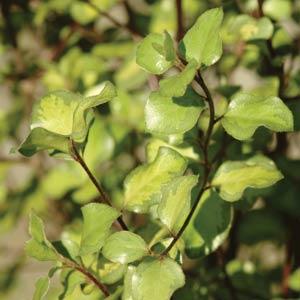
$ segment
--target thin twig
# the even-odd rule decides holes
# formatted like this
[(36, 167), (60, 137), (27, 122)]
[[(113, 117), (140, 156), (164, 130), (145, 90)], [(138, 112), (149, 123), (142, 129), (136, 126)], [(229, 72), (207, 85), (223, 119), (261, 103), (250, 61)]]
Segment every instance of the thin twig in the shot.
[[(97, 180), (88, 167), (79, 153), (73, 140), (71, 140), (71, 151), (73, 159), (79, 163), (82, 167), (94, 185), (98, 191), (101, 197), (101, 201), (105, 203), (110, 206), (112, 206), (112, 205), (107, 194), (106, 193), (103, 189), (101, 185)], [(120, 215), (117, 220), (123, 230), (128, 230), (128, 228)]]
[(133, 38), (140, 38), (143, 36), (138, 32), (131, 26), (127, 24), (123, 24), (106, 12), (101, 9), (96, 5), (93, 3), (89, 1), (88, 1), (84, 3), (86, 3), (92, 7), (94, 9), (101, 15), (108, 19), (109, 20), (117, 27), (125, 30), (132, 35)]
[(176, 5), (177, 21), (177, 27), (176, 40), (179, 41), (183, 38), (184, 34), (184, 30), (183, 21), (184, 20), (182, 4), (182, 0), (174, 0), (176, 1)]
[(191, 209), (188, 215), (180, 229), (169, 245), (161, 254), (161, 256), (166, 256), (173, 247), (182, 235), (192, 218), (195, 212), (203, 194), (205, 192), (209, 177), (211, 169), (211, 167), (208, 156), (208, 148), (213, 129), (214, 126), (215, 112), (213, 100), (211, 94), (202, 77), (200, 72), (198, 72), (198, 76), (196, 77), (196, 81), (200, 84), (206, 96), (208, 102), (210, 114), (208, 127), (203, 145), (204, 163), (204, 175), (200, 190), (197, 196), (196, 200)]
[(68, 259), (64, 258), (63, 259), (63, 265), (69, 268), (74, 269), (78, 271), (84, 275), (101, 290), (103, 294), (107, 297), (110, 295), (108, 288), (95, 277), (95, 276), (82, 266)]

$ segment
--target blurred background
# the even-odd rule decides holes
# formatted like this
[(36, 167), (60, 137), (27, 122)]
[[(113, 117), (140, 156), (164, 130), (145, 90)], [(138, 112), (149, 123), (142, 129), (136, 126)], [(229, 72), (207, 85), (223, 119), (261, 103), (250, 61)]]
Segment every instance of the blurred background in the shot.
[[(95, 93), (103, 80), (111, 80), (117, 87), (119, 97), (97, 110), (97, 115), (89, 134), (91, 138), (86, 151), (86, 161), (118, 206), (122, 196), (123, 180), (130, 171), (145, 160), (145, 146), (151, 137), (144, 132), (144, 105), (151, 90), (157, 88), (157, 78), (144, 72), (135, 62), (135, 49), (138, 41), (149, 32), (162, 32), (167, 29), (175, 38), (178, 30), (175, 0), (92, 0), (88, 1), (70, 0), (1, 0), (0, 27), (0, 299), (31, 299), (36, 279), (48, 271), (50, 265), (35, 262), (24, 255), (24, 243), (28, 238), (27, 228), (29, 211), (33, 208), (44, 220), (49, 240), (57, 240), (65, 228), (76, 227), (80, 219), (80, 206), (97, 198), (97, 192), (79, 167), (74, 162), (50, 158), (46, 153), (40, 153), (29, 159), (10, 152), (12, 148), (17, 148), (29, 132), (30, 116), (33, 103), (50, 90), (66, 89), (83, 94)], [(237, 286), (261, 291), (261, 299), (270, 299), (288, 286), (292, 298), (299, 299), (300, 283), (300, 271), (294, 272), (300, 265), (300, 134), (300, 55), (300, 0), (265, 0), (264, 12), (276, 24), (273, 42), (279, 60), (283, 60), (288, 77), (286, 83), (287, 102), (295, 117), (295, 132), (277, 136), (276, 154), (274, 150), (274, 135), (263, 129), (258, 131), (252, 141), (243, 143), (229, 140), (224, 152), (228, 159), (238, 159), (248, 152), (258, 149), (270, 154), (284, 174), (286, 178), (272, 188), (261, 191), (257, 194), (249, 192), (236, 204), (237, 212), (230, 239), (226, 243), (226, 257), (228, 270)], [(230, 23), (239, 14), (246, 14), (254, 18), (258, 15), (257, 1), (247, 0), (231, 1), (183, 0), (184, 28), (189, 28), (201, 13), (211, 7), (224, 6), (225, 18), (222, 35), (224, 43), (224, 55), (217, 65), (205, 73), (208, 84), (216, 95), (218, 115), (223, 113), (231, 95), (241, 88), (262, 95), (276, 95), (279, 83), (277, 77), (265, 67), (264, 48), (260, 43), (248, 43), (249, 29)], [(212, 279), (217, 269), (211, 268), (207, 272), (210, 256), (199, 264), (199, 273), (193, 282), (193, 272), (187, 273), (191, 278), (190, 297), (177, 299), (203, 299), (223, 299), (207, 296), (209, 290), (218, 295), (217, 285)], [(146, 237), (153, 230), (146, 218), (130, 216), (131, 220)], [(53, 284), (47, 299), (58, 299), (58, 282)], [(199, 122), (199, 128), (205, 128), (208, 117), (205, 111)], [(198, 149), (194, 147), (192, 155), (196, 166), (200, 154)], [(282, 287), (282, 277), (285, 271), (290, 275), (286, 287)], [(244, 299), (259, 299), (251, 296)]]

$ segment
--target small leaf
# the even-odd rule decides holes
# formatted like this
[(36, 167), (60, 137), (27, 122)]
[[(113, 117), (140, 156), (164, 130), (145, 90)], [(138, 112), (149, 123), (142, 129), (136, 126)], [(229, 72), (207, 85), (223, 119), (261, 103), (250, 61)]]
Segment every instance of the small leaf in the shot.
[(65, 137), (48, 131), (42, 128), (34, 128), (30, 133), (24, 142), (19, 146), (18, 151), (23, 155), (29, 157), (33, 155), (37, 152), (43, 150), (56, 150), (65, 153), (69, 153), (69, 140)]
[(54, 261), (58, 260), (58, 255), (55, 249), (51, 243), (47, 239), (45, 235), (43, 223), (41, 219), (32, 212), (31, 212), (30, 216), (29, 227), (29, 232), (32, 238), (32, 239), (26, 242), (25, 249), (28, 255), (41, 261)]
[(239, 93), (234, 96), (229, 105), (227, 111), (221, 121), (224, 128), (230, 135), (239, 140), (245, 140), (251, 137), (259, 126), (263, 126), (278, 132), (287, 131), (293, 131), (293, 115), (287, 106), (277, 97), (264, 97), (243, 93)]
[(126, 231), (120, 231), (122, 232), (117, 232), (111, 235), (106, 241), (104, 246), (102, 250), (102, 254), (109, 260), (114, 262), (118, 262), (124, 264), (132, 262), (140, 259), (148, 253), (147, 245), (143, 239), (139, 235)]
[(159, 93), (161, 96), (170, 97), (179, 97), (183, 96), (186, 90), (188, 85), (192, 82), (197, 70), (197, 62), (193, 59), (185, 68), (183, 71), (176, 75), (167, 78), (160, 81), (160, 86)]
[(132, 277), (132, 299), (137, 300), (167, 300), (171, 299), (172, 294), (178, 289), (184, 285), (185, 281), (184, 274), (182, 270), (178, 264), (173, 260), (169, 258), (158, 259), (154, 258), (146, 258), (142, 263), (138, 265)]
[(202, 65), (209, 66), (213, 64), (221, 57), (222, 53), (222, 41), (220, 37), (220, 27), (222, 22), (223, 16), (223, 12), (221, 8), (215, 8), (206, 11), (198, 18), (196, 22), (185, 35), (179, 46), (179, 50), (187, 61), (195, 59), (200, 67)]
[(115, 209), (107, 205), (103, 204), (95, 203), (85, 205), (82, 209), (83, 219), (83, 228), (80, 247), (80, 255), (85, 255), (94, 253), (99, 251), (102, 247), (105, 241), (109, 234), (111, 225), (119, 216), (119, 212)]
[(212, 190), (209, 190), (204, 193), (190, 222), (184, 233), (183, 237), (185, 244), (185, 250), (188, 256), (192, 258), (202, 257), (214, 251), (224, 242), (228, 235), (230, 230), (233, 218), (233, 210), (231, 204), (224, 201), (219, 197), (218, 193)]
[(160, 53), (157, 49), (157, 44), (161, 46), (163, 50), (164, 44), (164, 36), (160, 34), (155, 33), (151, 33), (143, 39), (137, 49), (136, 56), (136, 61), (138, 65), (139, 65), (147, 71), (154, 74), (162, 74), (167, 70), (173, 65), (173, 61), (168, 61), (165, 56)]
[(100, 281), (105, 284), (113, 284), (117, 282), (121, 279), (122, 279), (126, 270), (127, 266), (123, 264), (113, 262), (109, 262), (105, 260), (105, 262), (100, 264), (98, 271), (98, 273), (100, 277)]
[(164, 49), (166, 60), (171, 62), (175, 61), (176, 57), (176, 51), (175, 53), (174, 43), (172, 38), (170, 34), (166, 31), (164, 31)]
[(133, 300), (133, 293), (132, 288), (133, 276), (135, 275), (136, 267), (129, 265), (126, 272), (124, 279), (124, 288), (122, 296), (122, 300)]
[(161, 147), (154, 161), (150, 163), (138, 167), (127, 176), (124, 183), (125, 191), (125, 195), (123, 205), (127, 210), (139, 213), (144, 213), (148, 212), (151, 206), (160, 202), (161, 196), (161, 191), (162, 187), (176, 177), (183, 174), (187, 165), (187, 161), (178, 153), (170, 148)]
[(272, 185), (284, 177), (276, 167), (273, 161), (263, 156), (256, 156), (245, 161), (227, 161), (222, 164), (217, 171), (211, 185), (220, 187), (220, 196), (225, 200), (230, 202), (239, 200), (242, 196), (245, 189), (249, 187), (252, 188), (264, 188)]
[(46, 295), (49, 289), (50, 280), (49, 280), (48, 276), (40, 278), (39, 278), (35, 284), (35, 291), (33, 296), (33, 300), (43, 300)]
[(191, 129), (195, 125), (204, 106), (204, 102), (196, 92), (190, 87), (188, 87), (185, 93), (182, 97), (164, 97), (158, 92), (151, 93), (150, 97), (145, 107), (145, 112), (146, 130), (154, 134), (162, 135), (181, 134)]
[(197, 176), (190, 175), (188, 176), (181, 176), (174, 179), (167, 185), (163, 188), (162, 195), (162, 200), (158, 207), (158, 215), (162, 223), (175, 235), (181, 227), (190, 210), (191, 202), (191, 192), (192, 188), (196, 185), (198, 180)]

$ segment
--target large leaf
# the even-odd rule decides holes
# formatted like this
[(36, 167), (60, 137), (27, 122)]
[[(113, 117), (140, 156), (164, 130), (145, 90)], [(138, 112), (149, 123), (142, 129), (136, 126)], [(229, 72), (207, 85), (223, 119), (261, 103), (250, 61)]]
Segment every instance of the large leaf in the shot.
[[(183, 272), (179, 265), (173, 260), (169, 258), (158, 259), (156, 258), (146, 258), (136, 269), (131, 277), (131, 282), (129, 281), (130, 277), (125, 280), (125, 291), (128, 284), (131, 286), (132, 300), (169, 300), (174, 292), (176, 290), (184, 285), (185, 281)], [(129, 297), (124, 299), (130, 299)]]
[(197, 62), (193, 59), (185, 68), (184, 70), (176, 75), (167, 78), (160, 81), (160, 87), (159, 92), (161, 96), (170, 97), (178, 97), (183, 96), (187, 88), (187, 87), (193, 80), (197, 70)]
[[(137, 49), (136, 56), (136, 61), (138, 65), (139, 65), (147, 71), (154, 74), (162, 74), (172, 66), (173, 62), (166, 59), (170, 59), (170, 55), (165, 55), (164, 51), (165, 37), (161, 34), (155, 33), (151, 33), (143, 39)], [(166, 45), (170, 45), (169, 42), (166, 42)]]
[(271, 130), (279, 132), (286, 131), (293, 131), (293, 115), (287, 106), (277, 97), (264, 97), (243, 93), (239, 93), (233, 97), (228, 107), (228, 109), (221, 121), (224, 128), (228, 133), (238, 140), (245, 140), (251, 137), (259, 126), (264, 126)]
[(160, 203), (161, 198), (161, 190), (163, 186), (179, 175), (182, 175), (186, 168), (187, 162), (180, 154), (171, 148), (161, 147), (154, 161), (150, 163), (138, 167), (127, 176), (124, 183), (125, 187), (125, 195), (123, 205), (127, 210), (139, 213), (146, 213), (152, 205)]
[(44, 230), (44, 226), (42, 220), (37, 216), (32, 211), (30, 215), (29, 228), (29, 232), (32, 238), (26, 242), (25, 250), (28, 255), (41, 261), (54, 261), (58, 260), (58, 254), (53, 246), (46, 237)]
[(83, 142), (86, 136), (88, 128), (93, 116), (91, 108), (108, 101), (112, 99), (117, 95), (114, 86), (109, 82), (105, 82), (101, 91), (98, 95), (90, 97), (86, 97), (63, 90), (55, 91), (48, 94), (35, 104), (32, 115), (31, 129), (42, 128), (47, 130), (52, 133), (68, 137), (72, 137), (76, 142)]
[(106, 241), (104, 246), (102, 250), (102, 254), (109, 260), (114, 262), (118, 262), (122, 264), (129, 263), (140, 259), (148, 253), (147, 245), (143, 239), (138, 235), (128, 231), (120, 231), (122, 232), (117, 232), (111, 235)]
[(192, 188), (196, 185), (198, 181), (198, 177), (193, 175), (187, 176), (181, 176), (174, 179), (163, 189), (162, 194), (162, 200), (158, 207), (158, 215), (162, 223), (167, 226), (167, 227), (171, 233), (176, 234), (181, 227), (190, 210), (191, 200), (191, 192)]
[(112, 224), (119, 216), (119, 212), (115, 209), (105, 204), (95, 203), (85, 205), (82, 209), (83, 219), (83, 228), (80, 247), (80, 254), (83, 255), (94, 253), (100, 250), (104, 243), (110, 232), (110, 228)]
[(281, 173), (276, 167), (273, 161), (263, 156), (256, 156), (245, 161), (227, 161), (222, 164), (217, 171), (211, 184), (220, 188), (220, 196), (225, 200), (230, 202), (239, 200), (242, 196), (245, 189), (249, 187), (252, 188), (265, 188), (275, 183), (283, 177)]
[(65, 137), (61, 135), (50, 132), (45, 129), (41, 128), (34, 128), (30, 133), (23, 143), (19, 146), (18, 151), (23, 155), (29, 157), (33, 155), (37, 152), (43, 150), (56, 150), (65, 153), (69, 153), (69, 140)]
[(224, 242), (228, 235), (230, 230), (233, 218), (233, 210), (230, 204), (222, 200), (216, 192), (212, 190), (209, 190), (204, 193), (196, 210), (183, 236), (185, 244), (185, 249), (189, 257), (194, 258), (206, 255), (215, 250)]
[(221, 8), (215, 8), (206, 11), (198, 18), (196, 22), (185, 35), (182, 41), (179, 46), (180, 51), (187, 61), (190, 61), (194, 59), (197, 61), (199, 66), (202, 65), (208, 66), (213, 64), (221, 57), (222, 53), (222, 41), (220, 37), (220, 27), (222, 22), (223, 16), (223, 12)]
[(150, 96), (145, 108), (146, 130), (154, 134), (162, 135), (181, 134), (191, 129), (195, 125), (204, 106), (204, 102), (196, 92), (189, 86), (186, 90), (184, 95), (180, 97), (166, 97), (161, 95), (160, 92), (153, 92)]

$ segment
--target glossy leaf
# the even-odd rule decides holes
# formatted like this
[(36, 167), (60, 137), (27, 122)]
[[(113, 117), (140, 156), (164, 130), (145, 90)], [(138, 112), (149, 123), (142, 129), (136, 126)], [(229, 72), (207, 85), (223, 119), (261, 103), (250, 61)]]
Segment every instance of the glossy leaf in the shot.
[(146, 130), (154, 134), (162, 135), (181, 134), (191, 129), (196, 123), (200, 114), (204, 107), (203, 101), (197, 93), (189, 86), (182, 97), (164, 97), (158, 92), (152, 92), (149, 99), (147, 102), (145, 109)]
[(54, 261), (58, 260), (58, 255), (55, 249), (45, 236), (44, 227), (42, 220), (31, 211), (29, 225), (29, 232), (32, 238), (26, 242), (25, 250), (28, 255), (41, 261)]
[(160, 81), (160, 85), (159, 94), (166, 97), (178, 97), (183, 96), (186, 90), (188, 85), (192, 82), (197, 70), (197, 62), (193, 59), (185, 68), (184, 70), (176, 75), (167, 78)]
[[(168, 61), (163, 52), (164, 46), (164, 36), (160, 34), (155, 33), (151, 33), (143, 39), (137, 49), (136, 56), (136, 60), (137, 64), (147, 71), (154, 74), (162, 74), (167, 70), (173, 65), (173, 61)], [(170, 58), (168, 54), (168, 59)]]
[(214, 251), (224, 242), (228, 235), (230, 230), (233, 218), (233, 210), (230, 204), (224, 201), (219, 197), (218, 193), (212, 190), (209, 190), (204, 193), (192, 218), (183, 236), (185, 244), (185, 250), (188, 256), (192, 258), (202, 257)]
[(143, 239), (138, 235), (128, 231), (121, 231), (113, 234), (107, 239), (104, 246), (102, 250), (102, 254), (109, 260), (114, 262), (118, 262), (124, 264), (132, 262), (140, 259), (148, 253), (147, 245)]
[(230, 135), (239, 140), (245, 140), (251, 137), (259, 126), (264, 126), (271, 130), (279, 132), (286, 131), (293, 131), (293, 115), (287, 106), (277, 97), (264, 97), (243, 93), (239, 93), (233, 97), (228, 107), (228, 109), (221, 121), (224, 128)]
[(119, 212), (115, 209), (107, 205), (103, 204), (95, 203), (85, 205), (82, 209), (83, 219), (83, 227), (81, 240), (80, 247), (80, 254), (85, 255), (94, 253), (100, 250), (109, 234), (111, 225), (119, 216)]
[(171, 181), (175, 177), (182, 175), (186, 168), (188, 162), (177, 152), (169, 148), (161, 147), (154, 161), (150, 163), (138, 167), (127, 176), (124, 183), (125, 191), (125, 195), (123, 205), (125, 209), (139, 213), (144, 213), (148, 212), (151, 206), (160, 202), (161, 198), (161, 191), (164, 185)]
[(220, 196), (225, 200), (230, 202), (239, 200), (242, 196), (245, 189), (248, 188), (264, 188), (272, 185), (284, 177), (276, 167), (273, 161), (263, 156), (256, 156), (245, 161), (227, 161), (222, 164), (217, 171), (211, 184), (220, 188)]
[(199, 66), (203, 65), (208, 66), (213, 64), (218, 61), (222, 54), (222, 41), (219, 32), (223, 17), (223, 12), (221, 8), (215, 8), (206, 11), (199, 17), (194, 25), (188, 30), (179, 46), (180, 51), (186, 60), (189, 61), (196, 60)]
[(109, 82), (105, 82), (101, 91), (98, 95), (84, 98), (83, 96), (62, 90), (52, 92), (45, 96), (35, 104), (32, 115), (31, 129), (42, 128), (52, 133), (68, 137), (72, 137), (76, 142), (83, 142), (86, 136), (88, 128), (93, 116), (91, 108), (110, 100), (116, 96), (116, 92), (114, 86)]
[(154, 258), (146, 258), (143, 262), (139, 264), (131, 278), (132, 280), (131, 284), (132, 290), (132, 300), (150, 300), (154, 299), (159, 300), (169, 300), (174, 292), (178, 289), (184, 285), (185, 281), (184, 275), (182, 270), (180, 266), (173, 260), (169, 258), (158, 259)]
[(164, 225), (166, 225), (170, 232), (176, 234), (181, 227), (190, 210), (191, 202), (191, 191), (193, 187), (197, 184), (198, 180), (197, 176), (191, 175), (187, 176), (181, 176), (174, 179), (165, 187), (163, 188), (162, 195), (162, 200), (158, 207), (158, 214), (159, 218)]
[(35, 291), (33, 296), (33, 300), (43, 300), (47, 293), (49, 288), (50, 281), (48, 277), (48, 276), (40, 278), (39, 278), (35, 284)]
[(33, 155), (37, 152), (43, 150), (56, 150), (65, 153), (69, 153), (69, 142), (67, 138), (58, 134), (50, 132), (45, 129), (41, 128), (34, 128), (30, 133), (23, 143), (19, 146), (18, 151), (23, 155), (29, 157)]
[(100, 264), (98, 272), (101, 282), (105, 284), (113, 284), (117, 282), (121, 279), (122, 279), (126, 270), (127, 266), (123, 264), (119, 263), (111, 262), (105, 260), (105, 262)]

